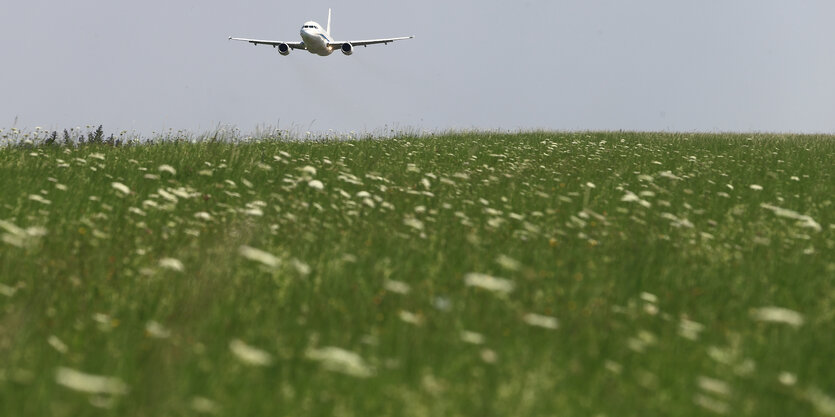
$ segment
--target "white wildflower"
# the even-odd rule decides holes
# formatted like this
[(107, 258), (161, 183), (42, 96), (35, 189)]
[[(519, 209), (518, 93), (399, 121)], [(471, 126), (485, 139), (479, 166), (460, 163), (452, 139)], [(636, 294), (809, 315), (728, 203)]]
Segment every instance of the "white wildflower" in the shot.
[(499, 228), (502, 224), (506, 223), (504, 219), (499, 217), (493, 217), (487, 221), (487, 223), (490, 227), (495, 228)]
[(48, 344), (60, 353), (67, 353), (68, 349), (67, 345), (56, 336), (52, 334), (47, 340)]
[(135, 214), (139, 216), (146, 216), (146, 211), (145, 213), (142, 209), (135, 207), (131, 207), (127, 210), (131, 213)]
[(671, 225), (674, 227), (678, 227), (693, 228), (694, 226), (692, 222), (685, 218), (682, 219), (671, 213), (665, 212), (660, 214), (660, 217), (671, 221)]
[(699, 376), (697, 380), (698, 385), (700, 389), (707, 392), (718, 395), (728, 397), (731, 393), (731, 389), (728, 383), (721, 380), (703, 376)]
[(726, 414), (729, 412), (730, 408), (726, 402), (709, 397), (701, 393), (697, 393), (699, 394), (694, 395), (693, 401), (697, 405), (717, 414)]
[(104, 161), (105, 159), (105, 155), (101, 153), (93, 153), (87, 156), (90, 158), (96, 159)]
[(482, 344), (486, 341), (482, 334), (470, 331), (463, 330), (460, 334), (461, 340), (467, 343), (478, 345)]
[(208, 221), (212, 220), (212, 217), (208, 212), (202, 211), (194, 214), (194, 217), (201, 220)]
[(621, 199), (621, 201), (626, 202), (635, 202), (646, 208), (650, 208), (652, 205), (651, 203), (641, 198), (633, 192), (627, 190), (625, 195)]
[(17, 287), (11, 287), (4, 284), (0, 283), (0, 295), (3, 295), (7, 297), (12, 297), (17, 293), (18, 289)]
[(464, 276), (465, 283), (466, 285), (480, 288), (494, 292), (507, 294), (514, 290), (514, 284), (512, 281), (502, 278), (495, 277), (481, 273), (469, 273)]
[(697, 322), (682, 318), (679, 325), (678, 334), (686, 339), (694, 341), (698, 339), (699, 335), (704, 329), (704, 325)]
[(263, 216), (263, 213), (264, 214), (262, 209), (258, 207), (247, 207), (249, 208), (241, 209), (242, 214), (243, 213), (251, 216), (258, 217)]
[(324, 188), (324, 184), (319, 180), (312, 180), (308, 182), (308, 186), (314, 189), (319, 190), (323, 190)]
[(220, 407), (213, 401), (207, 398), (200, 396), (192, 398), (190, 405), (193, 410), (199, 413), (210, 414), (216, 414), (220, 412)]
[(657, 342), (657, 337), (652, 333), (648, 331), (644, 330), (639, 330), (637, 336), (631, 337), (627, 340), (627, 347), (632, 350), (639, 353), (643, 353), (647, 347), (655, 345)]
[(102, 313), (94, 313), (92, 316), (93, 320), (97, 322), (100, 325), (109, 327), (113, 327), (114, 323), (114, 321), (112, 317), (106, 314)]
[(783, 217), (797, 220), (802, 227), (810, 228), (818, 232), (822, 230), (821, 226), (811, 217), (807, 215), (803, 215), (794, 211), (764, 203), (762, 203), (761, 207), (772, 211), (779, 217)]
[(420, 315), (403, 310), (400, 310), (398, 314), (399, 318), (403, 321), (407, 323), (419, 326), (423, 324), (423, 319)]
[(670, 171), (668, 170), (669, 171), (664, 171), (659, 173), (659, 176), (674, 180), (681, 180), (682, 178), (677, 176)]
[(150, 337), (162, 339), (170, 337), (171, 334), (169, 330), (157, 322), (152, 320), (146, 323), (145, 330)]
[[(160, 196), (166, 200), (173, 203), (177, 203), (178, 202), (178, 198), (173, 194), (163, 189), (160, 189), (157, 191)], [(151, 200), (147, 200), (145, 201), (149, 201)], [(142, 203), (145, 204), (145, 202)]]
[(0, 220), (0, 228), (2, 228), (11, 234), (17, 236), (26, 236), (26, 231), (12, 223), (4, 220)]
[(25, 247), (36, 242), (40, 238), (47, 234), (47, 230), (40, 226), (34, 226), (23, 229), (8, 221), (0, 220), (0, 229), (4, 229), (7, 233), (2, 234), (2, 241), (13, 246), (21, 247)]
[(63, 367), (59, 367), (56, 372), (55, 379), (57, 383), (70, 389), (86, 393), (95, 394), (121, 395), (127, 393), (127, 385), (118, 378), (88, 374), (72, 369)]
[(648, 303), (651, 303), (656, 304), (658, 301), (658, 297), (654, 294), (646, 292), (642, 292), (639, 297), (644, 301)]
[(783, 385), (788, 386), (793, 386), (795, 385), (797, 381), (797, 376), (794, 374), (789, 372), (785, 372), (785, 371), (780, 373), (778, 377), (778, 381)]
[(28, 196), (29, 200), (35, 201), (42, 204), (46, 205), (50, 205), (51, 201), (46, 199), (42, 196), (39, 194), (32, 194)]
[(835, 417), (835, 399), (825, 393), (816, 387), (811, 387), (804, 392), (807, 399), (815, 408), (820, 414), (832, 417)]
[(800, 327), (804, 322), (803, 315), (796, 311), (784, 308), (772, 306), (752, 309), (750, 314), (753, 319), (758, 321), (780, 323), (787, 324), (793, 327)]
[(293, 258), (290, 263), (296, 271), (298, 273), (303, 276), (309, 275), (312, 271), (311, 267), (306, 263), (300, 260)]
[(432, 302), (433, 307), (440, 311), (449, 312), (452, 308), (452, 303), (448, 298), (439, 296), (434, 298)]
[(522, 268), (522, 264), (518, 261), (508, 256), (502, 254), (497, 257), (496, 262), (503, 268), (509, 271), (518, 271)]
[(609, 360), (605, 360), (604, 365), (605, 369), (612, 373), (617, 375), (622, 373), (623, 367), (620, 363), (613, 361)]
[(266, 366), (272, 364), (272, 358), (270, 354), (260, 349), (251, 346), (238, 339), (235, 339), (230, 342), (229, 347), (233, 354), (241, 361), (247, 364), (257, 366)]
[(336, 347), (325, 347), (320, 349), (311, 349), (307, 351), (305, 355), (308, 359), (320, 362), (325, 369), (330, 371), (343, 373), (351, 376), (363, 378), (373, 376), (373, 371), (358, 354)]
[(179, 260), (175, 258), (162, 258), (159, 262), (159, 266), (164, 269), (167, 269), (179, 272), (184, 272), (184, 267), (183, 263)]
[(180, 187), (178, 188), (169, 188), (169, 191), (175, 195), (181, 198), (187, 199), (199, 196), (200, 194), (195, 192), (193, 189), (185, 187)]
[(422, 221), (412, 217), (408, 217), (403, 220), (403, 224), (410, 227), (420, 231), (424, 230), (424, 224)]
[(158, 171), (161, 172), (166, 172), (171, 174), (172, 175), (176, 175), (177, 173), (176, 169), (170, 165), (165, 164), (158, 166)]
[(480, 353), (480, 356), (482, 360), (486, 363), (491, 364), (496, 362), (498, 358), (498, 356), (494, 350), (490, 349), (482, 349)]
[(532, 313), (529, 313), (523, 316), (523, 321), (528, 325), (540, 327), (553, 330), (558, 328), (558, 321), (555, 317), (541, 315)]
[(763, 189), (764, 188), (760, 185), (756, 184), (752, 184), (748, 187), (752, 190), (757, 191), (762, 191)]
[(130, 188), (124, 184), (119, 182), (112, 182), (111, 185), (112, 187), (124, 195), (129, 195), (131, 192)]
[(313, 176), (317, 175), (317, 171), (315, 167), (311, 166), (307, 165), (309, 166), (305, 166), (299, 169), (302, 172), (310, 175)]
[(393, 280), (386, 280), (384, 283), (384, 288), (388, 291), (404, 295), (409, 293), (411, 289), (407, 283), (399, 281)]
[(258, 262), (272, 268), (277, 267), (281, 262), (279, 258), (269, 253), (262, 250), (247, 246), (240, 246), (239, 251), (240, 255), (250, 260)]

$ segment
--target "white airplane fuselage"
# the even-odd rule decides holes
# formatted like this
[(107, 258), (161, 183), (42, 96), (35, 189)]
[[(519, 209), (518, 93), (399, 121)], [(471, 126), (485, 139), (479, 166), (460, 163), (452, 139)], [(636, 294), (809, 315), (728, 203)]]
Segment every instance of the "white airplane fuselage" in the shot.
[(309, 21), (304, 24), (300, 31), (300, 35), (308, 52), (322, 56), (328, 56), (334, 52), (334, 48), (328, 45), (328, 43), (333, 41), (329, 33), (322, 29), (321, 25), (313, 21)]

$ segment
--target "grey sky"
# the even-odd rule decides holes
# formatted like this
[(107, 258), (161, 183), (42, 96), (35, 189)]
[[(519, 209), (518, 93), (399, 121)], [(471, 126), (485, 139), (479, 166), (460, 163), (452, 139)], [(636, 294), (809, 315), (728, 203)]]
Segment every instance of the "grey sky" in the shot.
[[(124, 130), (146, 134), (170, 128), (202, 133), (224, 123), (249, 132), (261, 124), (303, 130), (376, 131), (387, 125), (405, 129), (515, 129), (835, 132), (835, 3), (831, 0), (667, 0), (385, 1), (381, 0), (217, 1), (26, 0), (3, 4), (0, 38), (0, 127), (35, 128), (57, 129), (103, 123), (107, 132)], [(326, 24), (328, 7), (333, 7), (333, 35), (341, 40), (410, 35), (417, 39), (358, 49), (349, 58), (339, 53), (323, 58), (298, 50), (283, 58), (271, 48), (226, 40), (229, 35), (296, 41), (300, 25), (308, 19)]]

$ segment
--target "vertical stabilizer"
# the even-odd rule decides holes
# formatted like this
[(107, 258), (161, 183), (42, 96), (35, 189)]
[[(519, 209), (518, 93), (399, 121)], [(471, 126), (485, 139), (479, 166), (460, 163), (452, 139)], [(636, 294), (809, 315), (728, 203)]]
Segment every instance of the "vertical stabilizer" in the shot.
[(330, 32), (331, 22), (331, 10), (329, 7), (328, 16), (326, 31), (330, 36), (331, 30)]

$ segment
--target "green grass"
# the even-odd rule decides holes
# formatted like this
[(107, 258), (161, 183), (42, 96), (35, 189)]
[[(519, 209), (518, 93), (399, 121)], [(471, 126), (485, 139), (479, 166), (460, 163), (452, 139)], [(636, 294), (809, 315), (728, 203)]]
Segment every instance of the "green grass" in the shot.
[[(0, 416), (372, 415), (491, 416), (585, 415), (590, 416), (835, 415), (835, 138), (827, 136), (721, 135), (628, 133), (463, 134), (338, 142), (164, 143), (123, 147), (6, 147), (0, 155)], [(468, 285), (486, 277), (496, 288)]]

